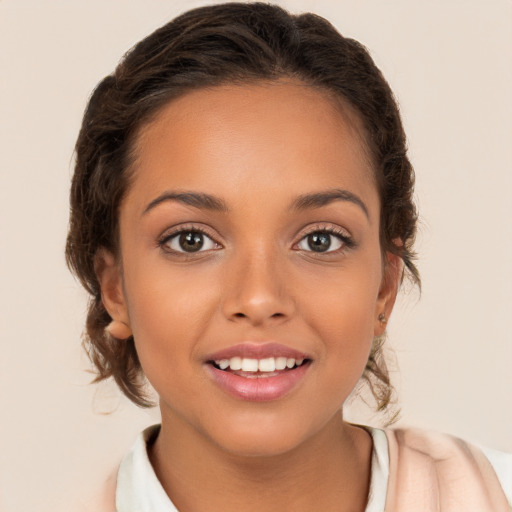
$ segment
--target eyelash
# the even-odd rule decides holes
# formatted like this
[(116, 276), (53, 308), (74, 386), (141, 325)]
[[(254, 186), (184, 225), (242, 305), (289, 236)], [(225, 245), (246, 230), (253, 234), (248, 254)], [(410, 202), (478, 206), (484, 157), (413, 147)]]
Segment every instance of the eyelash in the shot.
[[(212, 250), (216, 250), (223, 247), (215, 239), (215, 237), (202, 227), (191, 225), (179, 227), (179, 228), (169, 233), (165, 233), (162, 237), (157, 240), (157, 245), (165, 252), (179, 255), (183, 257), (193, 257), (193, 255)], [(349, 249), (353, 249), (356, 245), (352, 237), (344, 230), (332, 226), (318, 225), (311, 228), (301, 236), (300, 240), (294, 244), (295, 248), (309, 236), (315, 234), (326, 234), (337, 238), (342, 244), (341, 248), (331, 251), (317, 251), (310, 250), (305, 252), (316, 254), (337, 254)], [(188, 251), (178, 251), (169, 247), (169, 242), (185, 233), (198, 233), (211, 240), (217, 247), (211, 249), (187, 252)], [(294, 249), (300, 251), (302, 249)]]

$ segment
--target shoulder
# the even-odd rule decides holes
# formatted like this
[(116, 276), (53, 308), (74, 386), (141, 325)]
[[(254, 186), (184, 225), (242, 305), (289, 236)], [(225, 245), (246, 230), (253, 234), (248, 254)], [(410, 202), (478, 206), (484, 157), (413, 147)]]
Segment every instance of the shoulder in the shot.
[(406, 510), (420, 503), (429, 503), (431, 507), (424, 510), (510, 511), (509, 504), (512, 500), (512, 455), (494, 451), (485, 451), (458, 438), (448, 435), (416, 429), (394, 429), (386, 431), (389, 449), (390, 474), (388, 488), (388, 499), (394, 504), (390, 510)]
[(80, 504), (80, 509), (77, 505), (77, 510), (83, 511), (108, 512), (117, 512), (115, 500), (118, 468), (115, 468), (104, 480), (100, 488), (90, 495), (89, 499)]
[(160, 429), (160, 425), (154, 425), (145, 429), (137, 438), (131, 450), (126, 454), (121, 463), (117, 476), (116, 500), (117, 512), (130, 512), (134, 511), (155, 512), (178, 512), (165, 492), (156, 475), (149, 459), (147, 448), (155, 441)]
[(479, 447), (491, 464), (502, 486), (509, 501), (512, 506), (512, 453), (508, 453), (483, 447)]
[(104, 482), (102, 489), (86, 505), (86, 510), (98, 512), (130, 512), (134, 511), (155, 512), (175, 512), (175, 509), (165, 494), (153, 470), (147, 454), (147, 447), (154, 439), (159, 431), (160, 425), (152, 425), (139, 434), (130, 450), (124, 456), (118, 467), (109, 476)]

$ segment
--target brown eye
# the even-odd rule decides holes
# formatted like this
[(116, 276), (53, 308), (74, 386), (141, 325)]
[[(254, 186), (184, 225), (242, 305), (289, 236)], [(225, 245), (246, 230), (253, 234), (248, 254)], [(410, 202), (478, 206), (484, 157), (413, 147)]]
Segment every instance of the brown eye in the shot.
[(165, 245), (174, 251), (179, 252), (193, 253), (214, 249), (218, 246), (211, 238), (201, 231), (188, 230), (177, 233), (169, 238), (165, 241)]
[(325, 231), (316, 231), (304, 237), (298, 244), (299, 249), (307, 251), (320, 253), (336, 251), (342, 247), (344, 242), (339, 236)]
[(323, 233), (314, 233), (307, 236), (307, 243), (309, 247), (312, 250), (316, 252), (325, 252), (330, 248), (331, 244), (330, 235)]
[(204, 238), (202, 234), (197, 232), (189, 232), (187, 233), (182, 233), (179, 237), (179, 244), (182, 249), (187, 252), (194, 252), (198, 251), (203, 247), (204, 243)]

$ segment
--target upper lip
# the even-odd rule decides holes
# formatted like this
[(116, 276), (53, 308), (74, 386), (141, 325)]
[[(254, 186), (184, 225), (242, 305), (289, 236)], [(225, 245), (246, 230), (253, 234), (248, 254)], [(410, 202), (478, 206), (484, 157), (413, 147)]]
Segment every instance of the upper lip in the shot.
[(226, 359), (230, 359), (234, 357), (261, 359), (273, 357), (284, 357), (298, 359), (312, 359), (309, 355), (299, 350), (274, 342), (259, 343), (251, 342), (245, 342), (214, 352), (206, 357), (206, 361), (212, 361)]

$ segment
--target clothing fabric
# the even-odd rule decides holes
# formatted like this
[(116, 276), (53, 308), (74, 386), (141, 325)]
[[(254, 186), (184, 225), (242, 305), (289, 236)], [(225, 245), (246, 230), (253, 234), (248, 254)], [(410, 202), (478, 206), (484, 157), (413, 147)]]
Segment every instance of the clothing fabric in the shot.
[[(492, 450), (481, 450), (459, 439), (449, 436), (412, 429), (383, 430), (370, 427), (363, 427), (371, 434), (373, 442), (370, 489), (366, 512), (509, 512), (512, 508), (512, 455)], [(133, 447), (125, 456), (118, 470), (116, 493), (116, 512), (178, 512), (157, 478), (148, 457), (147, 446), (155, 440), (159, 430), (159, 424), (142, 431)]]
[(390, 469), (387, 490), (386, 511), (399, 512), (419, 511), (424, 512), (491, 512), (510, 512), (512, 508), (512, 454), (485, 452), (455, 437), (436, 433), (428, 433), (414, 429), (399, 429), (386, 431), (388, 443)]

